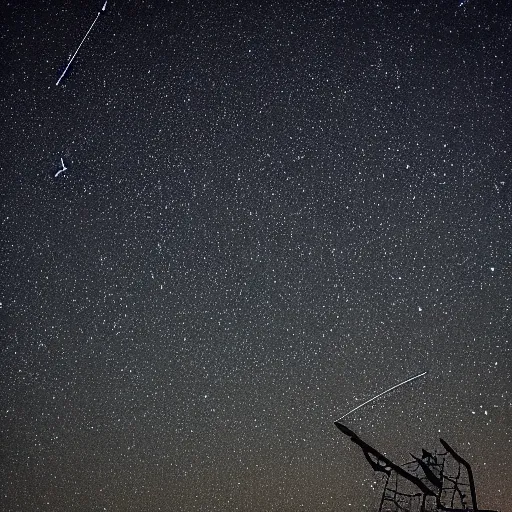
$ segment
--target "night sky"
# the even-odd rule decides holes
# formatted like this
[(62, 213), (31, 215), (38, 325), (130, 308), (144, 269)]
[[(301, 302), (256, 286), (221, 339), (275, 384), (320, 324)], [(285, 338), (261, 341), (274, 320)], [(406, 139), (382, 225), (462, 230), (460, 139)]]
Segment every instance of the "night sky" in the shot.
[(442, 436), (473, 465), (480, 507), (512, 512), (512, 10), (508, 1), (475, 0), (371, 1), (109, 1), (58, 87), (56, 82), (103, 5), (103, 1), (15, 1), (2, 4), (0, 105), (1, 109), (0, 414), (0, 510), (10, 511), (340, 511), (377, 510), (382, 486), (359, 449), (332, 424), (343, 414), (386, 389), (424, 371), (428, 373), (349, 415), (343, 422), (399, 465), (425, 449), (435, 451)]

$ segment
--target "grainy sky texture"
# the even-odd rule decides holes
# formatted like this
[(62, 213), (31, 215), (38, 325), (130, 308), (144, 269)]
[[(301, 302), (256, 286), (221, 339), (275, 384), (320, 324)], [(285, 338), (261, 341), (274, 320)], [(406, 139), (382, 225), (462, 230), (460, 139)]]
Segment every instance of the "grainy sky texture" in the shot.
[[(512, 19), (510, 2), (485, 0), (231, 2), (109, 1), (59, 86), (56, 82), (102, 6), (100, 2), (14, 1), (2, 5), (1, 154), (0, 509), (7, 512), (60, 511), (376, 511), (382, 487), (358, 448), (332, 425), (343, 414), (386, 389), (426, 370), (428, 374), (355, 411), (343, 422), (398, 464), (410, 460), (409, 453), (438, 449), (441, 436), (473, 464), (481, 507), (512, 512), (512, 251)], [(62, 158), (67, 169), (56, 177)]]

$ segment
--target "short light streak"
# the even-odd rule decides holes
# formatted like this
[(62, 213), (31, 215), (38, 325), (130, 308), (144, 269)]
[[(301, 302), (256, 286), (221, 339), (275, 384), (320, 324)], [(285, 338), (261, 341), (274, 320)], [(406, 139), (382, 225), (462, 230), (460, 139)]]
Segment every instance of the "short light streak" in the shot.
[(105, 1), (105, 2), (101, 10), (101, 11), (98, 12), (96, 17), (89, 29), (83, 38), (81, 42), (73, 55), (69, 61), (65, 69), (61, 75), (56, 83), (57, 87), (65, 75), (69, 67), (75, 58), (82, 45), (94, 26), (101, 13), (101, 12), (105, 11), (107, 3), (107, 1)]
[(359, 405), (353, 409), (348, 412), (340, 418), (340, 420), (344, 418), (362, 407), (371, 402), (386, 394), (399, 387), (418, 378), (427, 374), (427, 371), (422, 373), (408, 379), (386, 390), (372, 398)]
[(55, 175), (55, 177), (57, 177), (63, 172), (67, 170), (67, 168), (64, 163), (62, 158), (61, 157), (61, 162), (62, 168), (58, 170), (58, 171)]

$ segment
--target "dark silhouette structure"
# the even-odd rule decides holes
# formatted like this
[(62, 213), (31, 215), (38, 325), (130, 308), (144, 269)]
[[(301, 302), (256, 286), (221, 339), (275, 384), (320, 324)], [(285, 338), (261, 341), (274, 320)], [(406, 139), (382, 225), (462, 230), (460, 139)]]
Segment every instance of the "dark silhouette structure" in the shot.
[(476, 492), (472, 470), (470, 464), (464, 459), (445, 441), (440, 439), (444, 452), (433, 454), (423, 449), (421, 457), (412, 456), (413, 460), (401, 466), (394, 463), (377, 450), (365, 442), (354, 432), (339, 422), (334, 422), (338, 429), (361, 448), (365, 457), (374, 471), (384, 473), (385, 484), (378, 512), (495, 512), (478, 508)]

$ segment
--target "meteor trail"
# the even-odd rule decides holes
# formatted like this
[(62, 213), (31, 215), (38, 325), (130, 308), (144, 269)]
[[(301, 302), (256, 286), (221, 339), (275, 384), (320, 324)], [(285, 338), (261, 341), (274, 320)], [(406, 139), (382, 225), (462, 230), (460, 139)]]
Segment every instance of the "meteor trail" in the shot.
[(55, 175), (55, 177), (57, 177), (63, 172), (67, 170), (67, 168), (64, 163), (62, 157), (61, 160), (62, 167)]
[(365, 405), (395, 389), (422, 376), (426, 374), (427, 372), (426, 370), (425, 372), (410, 378), (386, 390), (356, 407), (341, 417), (340, 420), (344, 418), (357, 410)]
[(105, 1), (101, 10), (97, 14), (92, 24), (82, 40), (79, 45), (75, 52), (69, 61), (65, 69), (61, 75), (56, 83), (57, 87), (65, 75), (69, 67), (70, 66), (81, 47), (87, 37), (95, 24), (101, 13), (101, 12), (105, 11), (107, 3), (107, 1)]

